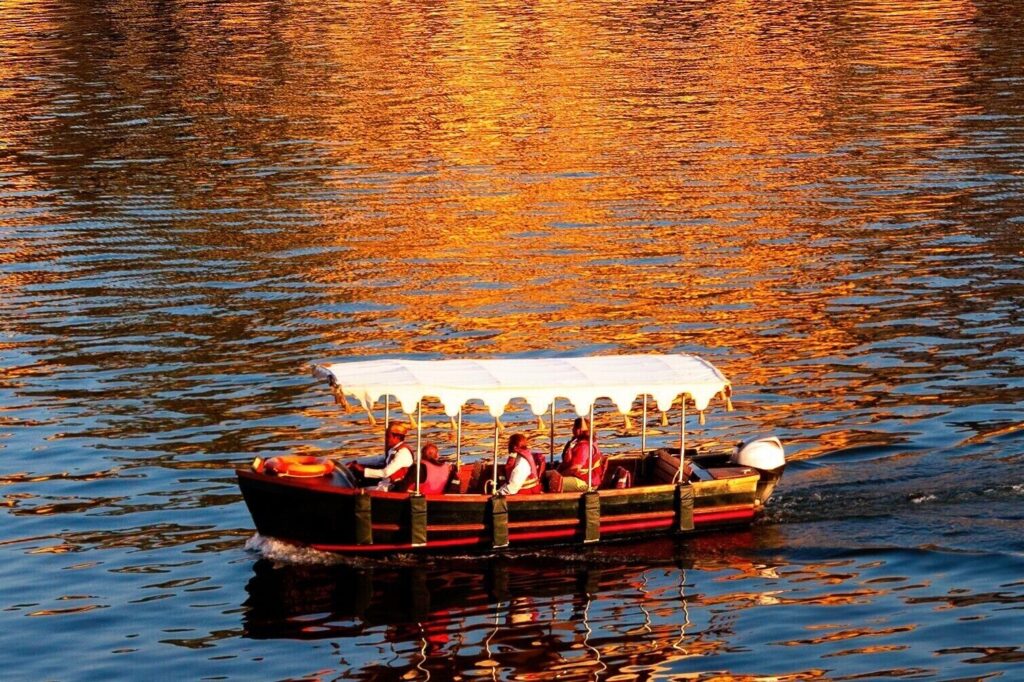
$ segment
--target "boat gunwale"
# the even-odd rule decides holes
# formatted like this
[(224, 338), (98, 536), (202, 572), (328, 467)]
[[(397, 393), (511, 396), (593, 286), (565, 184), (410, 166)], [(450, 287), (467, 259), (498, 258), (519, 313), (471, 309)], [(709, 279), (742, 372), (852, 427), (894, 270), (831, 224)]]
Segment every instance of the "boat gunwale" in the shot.
[[(413, 492), (396, 492), (377, 490), (370, 488), (347, 488), (334, 485), (326, 477), (321, 480), (302, 477), (272, 476), (240, 468), (235, 470), (238, 477), (266, 483), (328, 494), (357, 496), (366, 494), (372, 498), (400, 501), (416, 496)], [(594, 489), (601, 498), (629, 497), (641, 494), (671, 494), (680, 483), (659, 483), (648, 485), (638, 485), (627, 488)], [(588, 491), (575, 491), (558, 493), (545, 492), (540, 494), (503, 496), (508, 503), (516, 505), (544, 501), (560, 502), (577, 500)], [(481, 493), (445, 493), (420, 495), (429, 502), (485, 503), (497, 496)], [(696, 491), (704, 487), (711, 487), (725, 483), (735, 483), (751, 478), (760, 480), (760, 473), (752, 468), (749, 474), (730, 478), (688, 482)]]

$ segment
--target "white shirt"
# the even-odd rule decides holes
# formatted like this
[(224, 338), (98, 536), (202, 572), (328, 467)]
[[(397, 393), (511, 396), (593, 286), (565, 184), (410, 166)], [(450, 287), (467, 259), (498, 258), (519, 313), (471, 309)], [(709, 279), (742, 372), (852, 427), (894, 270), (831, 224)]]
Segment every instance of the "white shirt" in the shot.
[[(377, 489), (386, 490), (390, 489), (392, 475), (404, 468), (413, 466), (413, 456), (409, 448), (405, 443), (401, 442), (389, 450), (383, 458), (383, 467), (377, 468), (366, 467), (363, 472), (364, 479), (380, 479)], [(379, 457), (374, 463), (380, 463)]]
[(525, 457), (517, 455), (516, 462), (507, 482), (497, 492), (502, 495), (512, 495), (517, 494), (532, 473), (530, 465)]

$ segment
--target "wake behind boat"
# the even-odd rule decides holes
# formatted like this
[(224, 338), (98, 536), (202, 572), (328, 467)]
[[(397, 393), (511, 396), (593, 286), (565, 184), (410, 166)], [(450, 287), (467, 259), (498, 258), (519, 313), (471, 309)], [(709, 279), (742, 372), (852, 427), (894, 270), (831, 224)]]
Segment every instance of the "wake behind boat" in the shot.
[[(410, 490), (402, 492), (363, 487), (349, 468), (330, 459), (305, 457), (257, 458), (250, 468), (237, 471), (238, 482), (259, 534), (323, 551), (356, 554), (490, 550), (541, 543), (581, 544), (659, 534), (685, 534), (751, 523), (767, 502), (786, 464), (778, 438), (762, 438), (740, 446), (711, 442), (689, 445), (686, 440), (686, 410), (691, 403), (702, 416), (713, 400), (731, 409), (731, 384), (719, 370), (700, 357), (678, 354), (524, 359), (414, 361), (410, 360), (351, 361), (313, 366), (313, 376), (329, 383), (339, 402), (353, 396), (375, 423), (374, 409), (383, 401), (385, 424), (391, 424), (391, 401), (394, 397), (407, 415), (416, 415), (414, 480)], [(509, 494), (504, 467), (499, 466), (500, 417), (515, 398), (523, 399), (538, 418), (547, 411), (554, 433), (556, 399), (569, 400), (578, 415), (589, 415), (592, 425), (596, 400), (609, 399), (626, 418), (641, 401), (641, 446), (638, 452), (600, 457), (590, 434), (590, 459), (579, 490), (565, 491), (556, 475), (536, 484), (538, 494)], [(436, 399), (458, 428), (456, 456), (440, 492), (425, 492), (428, 482), (421, 477), (422, 407), (425, 399)], [(495, 421), (493, 457), (489, 460), (463, 463), (461, 450), (462, 410), (470, 400), (481, 400)], [(679, 448), (646, 449), (648, 408), (667, 413), (675, 402), (679, 404)], [(549, 465), (555, 465), (553, 439)]]

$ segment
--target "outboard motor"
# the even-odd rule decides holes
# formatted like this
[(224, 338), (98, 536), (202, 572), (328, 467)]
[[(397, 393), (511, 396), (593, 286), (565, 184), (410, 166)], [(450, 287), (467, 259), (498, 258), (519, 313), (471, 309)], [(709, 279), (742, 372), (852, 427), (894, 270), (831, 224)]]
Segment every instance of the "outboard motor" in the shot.
[(757, 489), (757, 499), (760, 505), (765, 504), (772, 494), (776, 484), (781, 477), (786, 464), (782, 443), (777, 437), (771, 436), (756, 439), (740, 445), (733, 457), (733, 461), (736, 465), (755, 469), (759, 471), (761, 476)]

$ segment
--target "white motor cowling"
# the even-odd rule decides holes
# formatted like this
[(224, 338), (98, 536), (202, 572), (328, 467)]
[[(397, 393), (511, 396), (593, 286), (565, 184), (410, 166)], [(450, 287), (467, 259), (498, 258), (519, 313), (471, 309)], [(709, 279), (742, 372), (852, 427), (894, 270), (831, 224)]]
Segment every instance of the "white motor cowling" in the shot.
[(734, 457), (735, 463), (741, 466), (753, 468), (764, 471), (772, 471), (785, 465), (784, 449), (781, 442), (777, 437), (771, 436), (756, 439), (742, 445)]
[(757, 486), (756, 497), (756, 505), (763, 506), (771, 496), (775, 487), (782, 475), (786, 463), (782, 443), (777, 437), (771, 436), (756, 439), (742, 445), (734, 455), (733, 459), (736, 465), (757, 469), (760, 473), (760, 479)]

